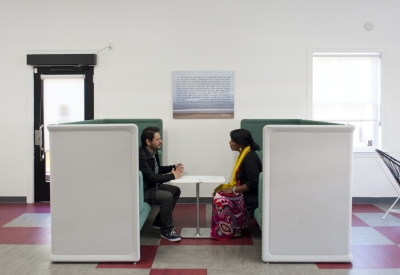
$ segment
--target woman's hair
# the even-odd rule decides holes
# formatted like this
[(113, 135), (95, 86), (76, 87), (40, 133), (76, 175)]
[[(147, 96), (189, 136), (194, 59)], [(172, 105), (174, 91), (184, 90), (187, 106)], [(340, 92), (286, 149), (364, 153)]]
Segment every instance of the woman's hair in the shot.
[(249, 145), (252, 150), (260, 150), (260, 148), (258, 144), (254, 142), (253, 138), (252, 137), (251, 132), (245, 129), (237, 129), (230, 132), (230, 134), (231, 140), (240, 145), (244, 147), (245, 147)]

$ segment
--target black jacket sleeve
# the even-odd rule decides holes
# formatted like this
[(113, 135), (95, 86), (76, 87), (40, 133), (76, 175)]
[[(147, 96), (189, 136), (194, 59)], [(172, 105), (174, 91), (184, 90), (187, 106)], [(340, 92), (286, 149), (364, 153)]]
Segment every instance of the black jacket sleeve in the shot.
[[(139, 155), (139, 170), (142, 172), (144, 180), (150, 183), (156, 184), (157, 183), (163, 183), (175, 179), (174, 175), (169, 173), (172, 169), (175, 166), (163, 166), (159, 167), (159, 174), (156, 174), (153, 167), (155, 167), (154, 158), (148, 156), (145, 151), (141, 150), (140, 154)], [(167, 168), (167, 167), (170, 167), (169, 172)]]

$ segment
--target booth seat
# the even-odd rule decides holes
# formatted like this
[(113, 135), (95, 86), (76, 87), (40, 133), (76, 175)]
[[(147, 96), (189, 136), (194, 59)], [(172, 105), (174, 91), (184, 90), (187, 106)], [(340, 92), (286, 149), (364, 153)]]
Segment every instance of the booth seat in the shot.
[(147, 203), (144, 200), (144, 193), (143, 180), (143, 176), (141, 171), (139, 171), (139, 216), (140, 218), (139, 223), (140, 229), (142, 228), (151, 210), (151, 206)]
[(255, 211), (255, 217), (262, 230), (262, 259), (266, 262), (348, 262), (352, 260), (351, 249), (351, 194), (352, 172), (352, 147), (354, 126), (303, 120), (277, 120), (243, 120), (240, 127), (250, 130), (256, 142), (260, 145), (262, 152), (263, 171), (259, 177), (259, 207)]
[(255, 209), (254, 213), (254, 217), (256, 220), (260, 228), (262, 229), (262, 212), (263, 194), (263, 174), (262, 171), (259, 175), (258, 194), (258, 200), (259, 204), (258, 208)]
[(335, 123), (320, 121), (311, 120), (297, 119), (242, 119), (241, 122), (241, 128), (249, 130), (252, 134), (254, 141), (260, 146), (260, 150), (256, 152), (260, 158), (261, 161), (263, 161), (263, 127), (267, 125), (339, 125)]
[[(153, 126), (154, 127), (158, 127), (160, 130), (160, 134), (162, 138), (163, 134), (163, 121), (160, 119), (153, 118), (147, 119), (135, 119), (114, 118), (110, 119), (97, 119), (80, 121), (65, 123), (59, 125), (81, 124), (135, 124), (138, 128), (138, 138), (139, 136), (138, 142), (139, 146), (141, 144), (140, 137), (143, 130), (147, 127)], [(162, 164), (162, 150), (159, 150), (160, 162), (161, 166)]]
[[(150, 212), (151, 206), (144, 201), (143, 180), (142, 174), (139, 170), (138, 153), (141, 131), (137, 125), (144, 120), (133, 120), (122, 119), (119, 124), (118, 120), (97, 120), (53, 125), (49, 125), (51, 158), (51, 186), (50, 190), (51, 210), (51, 250), (50, 259), (54, 262), (136, 262), (140, 260), (140, 231)], [(158, 119), (152, 119), (145, 122), (151, 125), (162, 129), (162, 121)], [(144, 123), (140, 128), (148, 127)]]

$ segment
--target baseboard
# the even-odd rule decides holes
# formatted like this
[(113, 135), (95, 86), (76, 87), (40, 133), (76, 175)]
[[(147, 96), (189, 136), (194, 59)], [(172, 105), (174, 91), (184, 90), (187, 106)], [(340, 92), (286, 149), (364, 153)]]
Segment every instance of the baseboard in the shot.
[(352, 199), (352, 203), (355, 204), (393, 204), (397, 198), (398, 197), (353, 197)]
[[(352, 199), (352, 203), (355, 204), (393, 204), (394, 202), (397, 198), (395, 197), (353, 197)], [(22, 197), (12, 196), (0, 196), (0, 203), (26, 203), (27, 201), (27, 197), (21, 196)], [(194, 197), (180, 197), (177, 202), (177, 203), (186, 204), (196, 204), (196, 198)], [(212, 203), (212, 198), (208, 197), (204, 197), (206, 198), (199, 198), (199, 202), (204, 204), (205, 203)]]
[[(393, 204), (394, 202), (397, 198), (395, 197), (353, 197), (352, 199), (352, 203), (355, 204)], [(196, 202), (196, 198), (192, 197), (180, 197), (177, 202), (177, 203), (188, 204), (195, 204)], [(199, 202), (202, 203), (212, 203), (212, 198), (206, 197), (208, 198), (199, 198)]]
[(26, 203), (27, 201), (27, 197), (12, 197), (0, 196), (0, 203)]
[[(15, 197), (9, 196), (11, 197), (5, 196), (0, 196), (0, 203), (26, 203), (27, 201), (27, 197), (19, 197), (13, 196)], [(190, 197), (180, 197), (177, 202), (178, 203), (187, 204), (191, 204), (191, 203), (195, 204), (196, 202), (196, 198)], [(212, 203), (212, 198), (199, 198), (199, 202), (202, 203)]]

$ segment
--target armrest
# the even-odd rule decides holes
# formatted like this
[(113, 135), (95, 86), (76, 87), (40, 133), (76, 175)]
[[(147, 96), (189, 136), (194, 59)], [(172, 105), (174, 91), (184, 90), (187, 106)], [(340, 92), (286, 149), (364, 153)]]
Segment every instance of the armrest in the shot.
[(259, 175), (258, 190), (258, 207), (260, 210), (262, 214), (263, 195), (263, 174), (261, 171)]
[(139, 171), (139, 209), (143, 209), (144, 199), (144, 193), (143, 180), (143, 176), (141, 171)]

